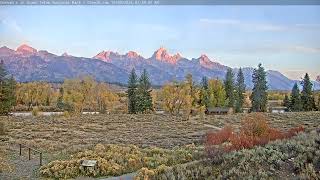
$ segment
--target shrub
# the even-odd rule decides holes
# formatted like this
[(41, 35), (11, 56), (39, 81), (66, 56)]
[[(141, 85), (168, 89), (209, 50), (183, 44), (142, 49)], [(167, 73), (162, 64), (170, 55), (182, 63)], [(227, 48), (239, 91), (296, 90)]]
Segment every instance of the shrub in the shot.
[(220, 131), (216, 132), (207, 133), (206, 138), (206, 145), (216, 145), (221, 144), (229, 140), (229, 139), (233, 133), (233, 130), (231, 126), (227, 125), (222, 129)]
[(5, 135), (6, 133), (5, 123), (4, 122), (0, 122), (0, 135)]
[(62, 115), (64, 116), (62, 117), (68, 118), (72, 117), (71, 116), (69, 112), (68, 111), (64, 111)]
[(300, 132), (304, 132), (304, 130), (305, 130), (303, 126), (300, 125), (300, 126), (289, 129), (285, 135), (286, 138), (289, 138), (296, 135)]
[[(229, 125), (219, 131), (214, 133), (207, 133), (206, 138), (205, 144), (207, 155), (212, 158), (213, 158), (222, 154), (221, 148), (213, 145), (219, 145), (224, 143), (224, 151), (238, 150), (243, 149), (252, 148), (257, 145), (264, 145), (272, 141), (279, 139), (289, 138), (296, 135), (300, 132), (304, 132), (304, 128), (301, 126), (289, 129), (287, 132), (283, 132), (278, 129), (269, 127), (266, 116), (260, 113), (253, 113), (244, 117), (241, 122), (240, 132), (235, 133)], [(226, 143), (224, 142), (230, 142)]]
[(267, 119), (265, 115), (261, 113), (253, 113), (244, 117), (244, 118), (241, 122), (241, 126), (240, 131), (246, 135), (248, 136), (259, 137), (266, 136), (266, 133), (267, 135), (269, 129), (270, 129), (267, 123)]
[[(142, 149), (132, 145), (125, 146), (117, 145), (107, 145), (97, 144), (92, 150), (88, 150), (77, 153), (71, 156), (69, 160), (61, 161), (53, 161), (46, 165), (41, 167), (40, 174), (45, 177), (58, 179), (65, 178), (72, 178), (83, 175), (96, 177), (99, 176), (117, 176), (126, 173), (134, 172), (142, 168), (146, 168), (144, 174), (149, 174), (150, 178), (153, 172), (147, 169), (154, 169), (160, 167), (161, 165), (172, 166), (180, 163), (184, 163), (192, 161), (201, 157), (199, 150), (193, 145), (186, 146), (169, 150), (158, 148), (148, 148)], [(80, 162), (85, 159), (96, 160), (97, 162), (97, 169), (85, 170), (80, 166)]]
[[(319, 179), (320, 175), (320, 143), (316, 143), (320, 140), (320, 134), (313, 132), (308, 134), (300, 133), (296, 136), (290, 139), (278, 140), (270, 143), (264, 146), (257, 146), (251, 149), (244, 149), (223, 154), (222, 161), (217, 163), (210, 160), (195, 161), (190, 163), (175, 165), (171, 167), (164, 168), (160, 171), (158, 168), (151, 170), (154, 172), (154, 176), (150, 176), (145, 170), (138, 173), (135, 179), (143, 179), (148, 175), (148, 179), (230, 179), (280, 179), (285, 177), (285, 179)], [(247, 135), (243, 134), (244, 136), (248, 137)]]
[(11, 172), (12, 170), (12, 168), (5, 157), (6, 157), (6, 152), (3, 146), (0, 146), (0, 173), (7, 172)]
[(34, 107), (32, 110), (32, 115), (34, 116), (38, 116), (39, 114), (39, 108), (38, 107)]

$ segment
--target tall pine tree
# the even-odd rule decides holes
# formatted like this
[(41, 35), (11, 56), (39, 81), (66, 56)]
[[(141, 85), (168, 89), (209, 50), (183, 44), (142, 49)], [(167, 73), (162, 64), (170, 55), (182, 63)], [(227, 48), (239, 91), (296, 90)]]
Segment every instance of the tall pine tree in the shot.
[(205, 107), (206, 110), (208, 107), (209, 100), (208, 99), (208, 80), (206, 76), (204, 76), (203, 78), (202, 76), (201, 84), (200, 97), (199, 99), (200, 103), (199, 103), (200, 105)]
[(290, 100), (287, 94), (286, 93), (283, 101), (283, 107), (284, 105), (287, 109), (288, 112), (290, 108)]
[(5, 115), (9, 114), (10, 111), (15, 104), (16, 100), (15, 99), (15, 94), (16, 82), (12, 76), (9, 79), (5, 70), (3, 61), (1, 61), (0, 64), (0, 114)]
[(315, 103), (312, 90), (313, 85), (311, 81), (310, 80), (308, 73), (306, 73), (302, 82), (301, 83), (303, 87), (303, 88), (301, 92), (301, 97), (302, 107), (304, 111), (311, 111), (315, 109)]
[(235, 108), (235, 112), (239, 113), (243, 112), (243, 105), (245, 97), (245, 88), (246, 88), (244, 80), (244, 75), (241, 68), (240, 68), (237, 75), (236, 90), (235, 96), (236, 96)]
[(252, 90), (252, 93), (250, 97), (252, 104), (251, 111), (256, 112), (263, 112), (267, 111), (267, 95), (268, 97), (267, 91), (268, 87), (267, 86), (266, 73), (260, 62), (257, 69), (254, 69), (254, 71), (252, 77), (253, 84), (254, 86)]
[(235, 90), (234, 83), (234, 73), (233, 73), (231, 68), (228, 68), (225, 79), (224, 83), (226, 94), (226, 96), (228, 104), (227, 106), (230, 107), (234, 107), (235, 100), (234, 95), (235, 94), (234, 91)]
[(144, 69), (139, 80), (139, 83), (137, 93), (137, 112), (145, 112), (149, 110), (153, 110), (152, 100), (151, 91), (151, 84), (148, 75), (147, 71)]
[(302, 105), (301, 100), (299, 87), (298, 87), (297, 83), (295, 83), (292, 89), (291, 93), (290, 102), (289, 111), (301, 111), (302, 109)]
[(134, 70), (133, 68), (129, 76), (128, 85), (127, 95), (128, 97), (128, 112), (131, 114), (133, 114), (137, 113), (137, 80), (137, 76), (135, 72), (135, 68)]

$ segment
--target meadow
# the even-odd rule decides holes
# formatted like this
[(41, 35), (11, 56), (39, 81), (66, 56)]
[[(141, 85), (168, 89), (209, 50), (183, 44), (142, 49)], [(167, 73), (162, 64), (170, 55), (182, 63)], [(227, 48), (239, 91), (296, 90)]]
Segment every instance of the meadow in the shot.
[[(0, 121), (4, 123), (6, 133), (1, 138), (1, 147), (8, 151), (17, 150), (17, 144), (23, 144), (41, 151), (44, 153), (44, 165), (41, 172), (37, 169), (33, 176), (42, 177), (56, 177), (63, 178), (64, 174), (50, 174), (47, 170), (52, 166), (61, 168), (65, 166), (54, 166), (51, 162), (56, 160), (61, 163), (67, 166), (70, 159), (74, 159), (73, 164), (84, 158), (98, 158), (95, 152), (97, 144), (109, 150), (103, 157), (108, 157), (115, 152), (109, 147), (120, 146), (115, 149), (120, 149), (124, 148), (126, 153), (128, 146), (138, 152), (138, 164), (132, 169), (126, 169), (127, 165), (123, 160), (117, 163), (122, 170), (120, 171), (107, 170), (92, 174), (83, 173), (82, 175), (108, 176), (120, 175), (124, 173), (135, 172), (141, 169), (149, 172), (147, 168), (155, 169), (163, 166), (175, 166), (189, 162), (189, 163), (203, 159), (193, 153), (188, 146), (192, 146), (196, 149), (203, 152), (204, 138), (207, 132), (215, 132), (226, 125), (230, 125), (237, 131), (245, 114), (225, 115), (207, 115), (203, 117), (197, 116), (192, 117), (188, 120), (182, 116), (178, 116), (147, 114), (139, 114), (135, 115), (123, 114), (102, 114), (98, 115), (83, 115), (76, 117), (50, 116), (9, 117), (1, 116)], [(320, 112), (293, 112), (291, 113), (281, 113), (277, 114), (265, 113), (269, 125), (283, 130), (289, 129), (301, 125), (305, 128), (305, 132), (308, 133), (320, 127)], [(74, 173), (72, 170), (69, 175), (64, 177), (76, 177), (81, 174)], [(159, 157), (168, 159), (158, 162)], [(153, 163), (148, 162), (148, 158), (154, 159)], [(175, 163), (172, 163), (172, 159), (176, 156)], [(106, 159), (113, 162), (117, 162), (118, 160)], [(157, 162), (157, 166), (152, 166)], [(156, 152), (161, 151), (160, 155)], [(80, 157), (75, 160), (74, 157)], [(140, 160), (147, 158), (145, 161)], [(10, 156), (6, 158), (10, 160)]]
[[(193, 143), (200, 144), (206, 131), (214, 131), (218, 129), (210, 127), (210, 125), (220, 128), (228, 124), (236, 128), (240, 125), (241, 120), (246, 114), (224, 115), (208, 115), (203, 118), (197, 116), (187, 120), (182, 116), (159, 115), (149, 114), (134, 115), (122, 114), (114, 114), (106, 115), (102, 114), (100, 115), (85, 115), (66, 118), (61, 116), (15, 117), (0, 117), (1, 121), (4, 122), (7, 130), (8, 142), (17, 144), (21, 143), (40, 150), (49, 152), (68, 149), (75, 150), (95, 145), (99, 143), (106, 144), (133, 144), (141, 147), (154, 146), (165, 148), (171, 148), (175, 146), (185, 145)], [(290, 113), (281, 113), (279, 114), (265, 113), (269, 120), (270, 125), (278, 128), (285, 129), (296, 127), (300, 125), (304, 126), (306, 130), (313, 130), (320, 125), (320, 112), (292, 112)]]

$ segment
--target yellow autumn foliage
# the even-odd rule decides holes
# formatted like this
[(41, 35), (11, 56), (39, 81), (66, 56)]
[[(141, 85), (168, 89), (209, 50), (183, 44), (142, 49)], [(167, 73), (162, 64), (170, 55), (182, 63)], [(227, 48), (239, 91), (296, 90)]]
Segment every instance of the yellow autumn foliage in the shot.
[[(40, 174), (44, 177), (61, 179), (72, 178), (85, 175), (94, 177), (101, 176), (116, 176), (137, 171), (142, 168), (154, 169), (162, 165), (170, 166), (176, 164), (184, 163), (198, 159), (202, 156), (202, 151), (197, 151), (195, 146), (186, 146), (170, 150), (158, 148), (145, 148), (143, 149), (133, 145), (115, 145), (111, 144), (107, 145), (97, 144), (93, 149), (79, 152), (71, 156), (70, 159), (62, 161), (53, 161), (45, 165), (40, 168)], [(96, 160), (97, 164), (96, 168), (92, 168), (84, 169), (81, 165), (81, 160)]]

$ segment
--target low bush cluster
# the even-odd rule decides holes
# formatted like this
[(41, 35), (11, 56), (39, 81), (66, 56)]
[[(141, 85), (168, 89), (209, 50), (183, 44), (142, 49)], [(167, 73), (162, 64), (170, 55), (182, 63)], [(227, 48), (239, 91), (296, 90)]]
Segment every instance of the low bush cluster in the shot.
[(264, 146), (257, 146), (251, 149), (244, 149), (223, 154), (219, 163), (214, 162), (210, 159), (183, 164), (176, 165), (171, 167), (159, 167), (155, 169), (141, 169), (135, 178), (136, 179), (217, 179), (280, 179), (284, 178), (291, 179), (320, 179), (320, 135), (316, 132), (312, 132), (307, 134), (301, 133), (294, 137), (289, 139), (277, 140)]
[(0, 135), (5, 135), (6, 134), (6, 130), (5, 123), (1, 121), (0, 122)]
[[(46, 165), (41, 167), (40, 172), (42, 176), (52, 178), (72, 178), (83, 175), (96, 177), (99, 176), (116, 176), (127, 173), (134, 172), (142, 168), (154, 169), (160, 166), (171, 166), (192, 161), (199, 159), (203, 155), (202, 150), (192, 145), (185, 146), (180, 148), (176, 148), (169, 150), (158, 148), (147, 148), (143, 149), (133, 145), (126, 146), (116, 145), (107, 145), (97, 144), (94, 149), (85, 151), (72, 155), (69, 160), (61, 161), (53, 161)], [(85, 169), (81, 167), (81, 160), (97, 160), (97, 167), (92, 169)]]
[[(212, 152), (217, 152), (216, 148), (221, 148), (214, 145), (218, 145), (225, 143), (223, 149), (226, 151), (234, 150), (238, 150), (248, 148), (252, 148), (257, 145), (264, 145), (271, 141), (288, 138), (297, 135), (297, 133), (305, 131), (303, 130), (305, 129), (301, 126), (284, 131), (274, 128), (272, 128), (268, 125), (266, 116), (264, 114), (256, 113), (252, 113), (252, 114), (245, 116), (241, 123), (240, 132), (234, 132), (230, 126), (227, 126), (221, 130), (217, 132), (211, 133), (207, 133), (206, 140), (206, 149), (209, 155), (212, 156)], [(230, 142), (226, 144), (225, 142)]]
[(6, 172), (10, 172), (12, 171), (12, 167), (11, 166), (8, 162), (6, 158), (6, 154), (7, 156), (5, 148), (2, 146), (0, 146), (0, 173)]

